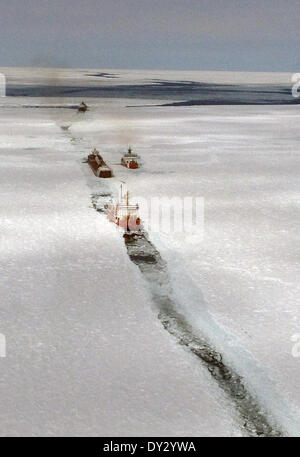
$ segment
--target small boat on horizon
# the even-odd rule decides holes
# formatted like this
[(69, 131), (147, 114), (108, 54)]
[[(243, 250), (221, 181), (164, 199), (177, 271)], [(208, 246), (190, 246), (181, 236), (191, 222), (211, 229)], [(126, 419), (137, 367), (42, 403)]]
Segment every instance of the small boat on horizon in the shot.
[(88, 107), (84, 101), (82, 101), (78, 108), (78, 112), (86, 112), (88, 109)]

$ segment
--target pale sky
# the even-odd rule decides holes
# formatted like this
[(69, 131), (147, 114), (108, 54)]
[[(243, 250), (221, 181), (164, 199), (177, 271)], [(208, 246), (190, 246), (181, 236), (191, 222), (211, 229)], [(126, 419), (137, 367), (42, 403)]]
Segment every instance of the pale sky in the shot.
[(0, 66), (46, 66), (105, 68), (216, 70), (276, 71), (300, 72), (300, 0), (0, 0)]

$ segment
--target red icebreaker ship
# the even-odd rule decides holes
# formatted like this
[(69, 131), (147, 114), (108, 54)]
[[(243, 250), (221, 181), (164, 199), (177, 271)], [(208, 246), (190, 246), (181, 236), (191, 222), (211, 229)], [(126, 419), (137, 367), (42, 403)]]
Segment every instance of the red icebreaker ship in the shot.
[(107, 216), (109, 220), (125, 230), (126, 233), (137, 233), (141, 231), (142, 227), (141, 221), (138, 212), (139, 208), (138, 204), (132, 206), (129, 202), (129, 194), (128, 190), (123, 196), (122, 193), (122, 185), (121, 187), (121, 193), (119, 201), (115, 204), (109, 204), (107, 207)]
[(127, 168), (132, 169), (134, 169), (139, 168), (138, 157), (137, 155), (132, 153), (132, 150), (129, 146), (127, 154), (126, 152), (121, 159), (121, 165), (122, 165)]

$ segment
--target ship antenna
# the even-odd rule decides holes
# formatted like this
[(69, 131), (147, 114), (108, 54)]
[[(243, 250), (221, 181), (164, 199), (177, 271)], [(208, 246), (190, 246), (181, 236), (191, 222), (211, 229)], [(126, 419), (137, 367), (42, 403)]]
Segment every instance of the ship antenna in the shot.
[(126, 207), (127, 212), (126, 217), (127, 227), (126, 225), (127, 232), (131, 231), (129, 229), (129, 222), (130, 214), (128, 210), (129, 202), (129, 192), (127, 189), (126, 196), (126, 201), (127, 209)]

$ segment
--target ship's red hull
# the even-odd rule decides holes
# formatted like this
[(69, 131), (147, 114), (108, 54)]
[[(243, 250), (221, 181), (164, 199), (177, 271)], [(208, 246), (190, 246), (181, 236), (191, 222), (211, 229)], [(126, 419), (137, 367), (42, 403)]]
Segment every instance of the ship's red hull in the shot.
[(139, 231), (142, 229), (142, 225), (140, 219), (135, 217), (136, 216), (132, 216), (127, 219), (126, 217), (120, 218), (117, 217), (108, 213), (108, 216), (107, 214), (109, 220), (117, 225), (127, 231)]
[(139, 164), (136, 162), (132, 162), (126, 163), (126, 162), (122, 160), (121, 163), (121, 165), (127, 168), (131, 169), (135, 169), (139, 168)]

